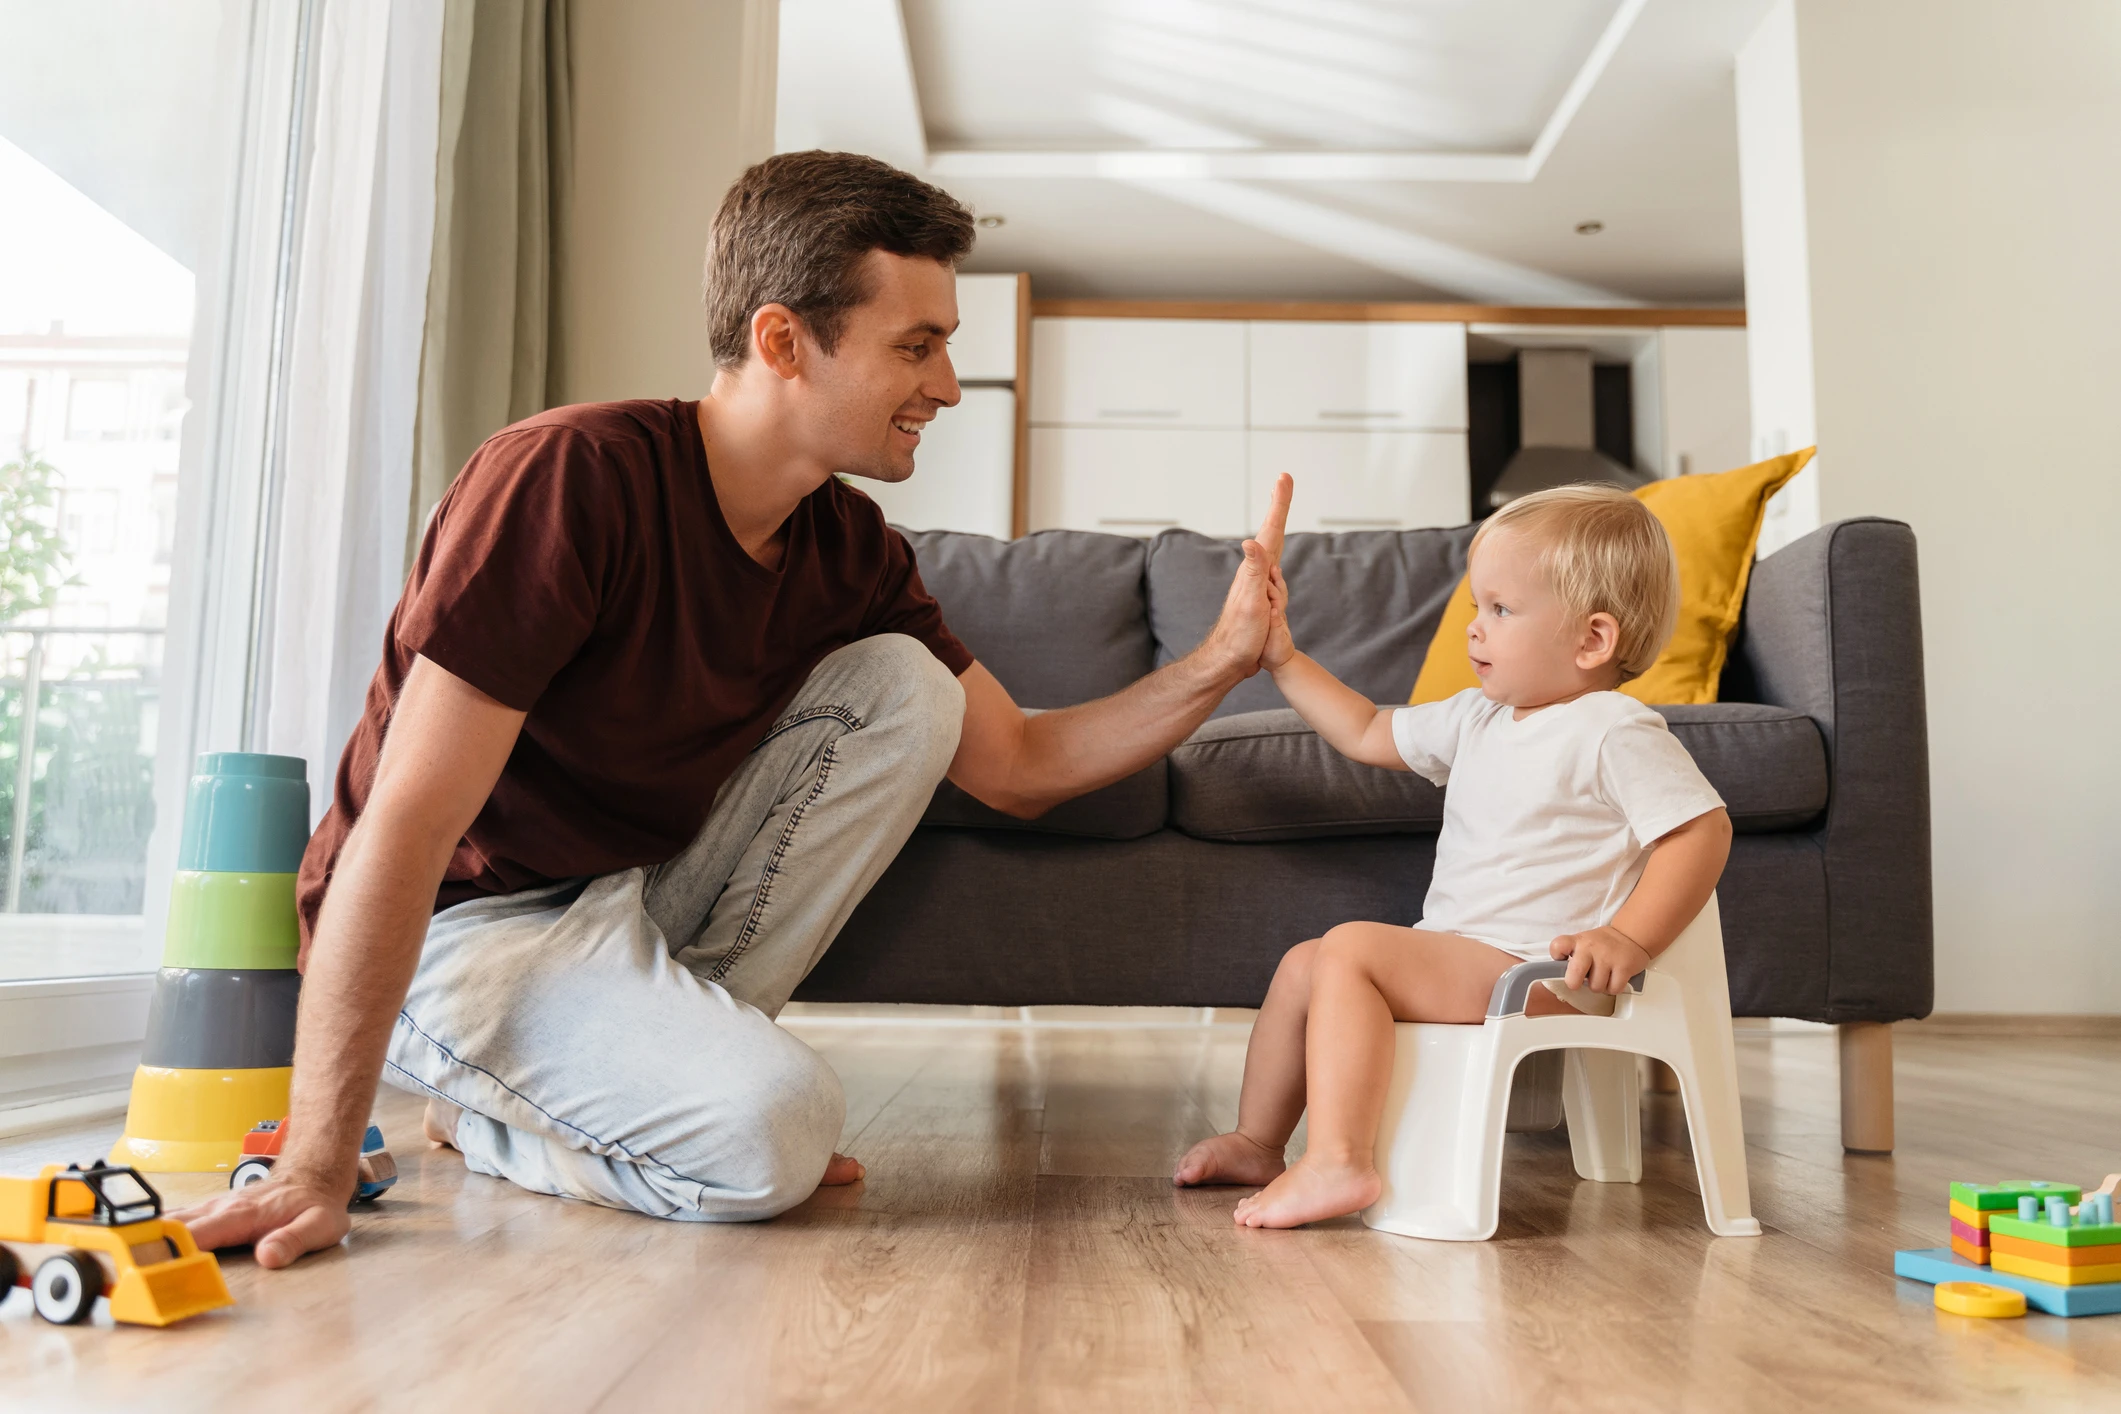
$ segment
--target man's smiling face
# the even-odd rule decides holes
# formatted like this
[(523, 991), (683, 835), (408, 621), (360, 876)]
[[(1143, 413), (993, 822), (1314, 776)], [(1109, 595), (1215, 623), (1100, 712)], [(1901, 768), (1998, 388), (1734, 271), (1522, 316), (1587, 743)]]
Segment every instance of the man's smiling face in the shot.
[(921, 435), (941, 408), (957, 404), (961, 395), (946, 343), (958, 323), (954, 269), (940, 261), (872, 251), (864, 258), (863, 277), (869, 297), (847, 313), (835, 350), (828, 356), (806, 337), (804, 375), (810, 396), (809, 439), (822, 459), (838, 473), (897, 483), (911, 477)]

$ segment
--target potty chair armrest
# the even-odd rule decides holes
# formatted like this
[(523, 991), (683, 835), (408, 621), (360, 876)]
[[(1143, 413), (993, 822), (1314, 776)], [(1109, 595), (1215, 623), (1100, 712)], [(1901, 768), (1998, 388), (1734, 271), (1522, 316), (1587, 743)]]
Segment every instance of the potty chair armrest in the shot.
[[(1487, 1018), (1504, 1018), (1525, 1014), (1531, 988), (1544, 980), (1560, 980), (1566, 976), (1569, 964), (1566, 959), (1541, 959), (1520, 963), (1505, 971), (1495, 982), (1486, 1013)], [(1647, 971), (1630, 978), (1629, 991), (1640, 993)]]

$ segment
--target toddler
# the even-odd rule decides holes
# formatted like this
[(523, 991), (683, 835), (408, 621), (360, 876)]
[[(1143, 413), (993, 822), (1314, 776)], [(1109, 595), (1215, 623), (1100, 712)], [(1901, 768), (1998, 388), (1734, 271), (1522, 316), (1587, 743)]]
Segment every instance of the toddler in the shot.
[[(1279, 965), (1249, 1042), (1236, 1130), (1196, 1144), (1177, 1165), (1177, 1184), (1265, 1184), (1236, 1207), (1238, 1224), (1282, 1228), (1357, 1212), (1380, 1194), (1373, 1152), (1394, 1053), (1393, 1021), (1479, 1023), (1496, 979), (1520, 960), (1568, 959), (1566, 982), (1534, 990), (1530, 1015), (1613, 1010), (1613, 997), (1690, 923), (1712, 894), (1728, 854), (1731, 827), (1722, 802), (1656, 712), (1613, 690), (1649, 669), (1671, 634), (1679, 605), (1676, 561), (1662, 526), (1641, 502), (1614, 487), (1585, 483), (1514, 500), (1487, 520), (1472, 541), (1468, 576), (1476, 610), (1467, 649), (1482, 685), (1435, 704), (1381, 710), (1294, 648), (1287, 626), (1285, 582), (1273, 577), (1274, 623), (1262, 662), (1289, 703), (1332, 747), (1358, 762), (1419, 773), (1447, 790), (1432, 882), (1419, 924), (1347, 923), (1291, 949)], [(1283, 1150), (1308, 1105), (1307, 1153), (1287, 1168)]]

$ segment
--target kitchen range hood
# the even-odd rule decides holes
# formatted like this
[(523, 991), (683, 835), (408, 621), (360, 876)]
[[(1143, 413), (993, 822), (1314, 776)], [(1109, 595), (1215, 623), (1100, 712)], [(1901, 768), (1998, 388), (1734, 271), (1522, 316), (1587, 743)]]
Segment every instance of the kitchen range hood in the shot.
[(1588, 481), (1606, 481), (1632, 490), (1651, 479), (1601, 453), (1595, 445), (1592, 359), (1588, 349), (1524, 349), (1518, 355), (1520, 386), (1520, 448), (1501, 472), (1490, 493), (1488, 509), (1495, 509), (1523, 496), (1560, 485)]

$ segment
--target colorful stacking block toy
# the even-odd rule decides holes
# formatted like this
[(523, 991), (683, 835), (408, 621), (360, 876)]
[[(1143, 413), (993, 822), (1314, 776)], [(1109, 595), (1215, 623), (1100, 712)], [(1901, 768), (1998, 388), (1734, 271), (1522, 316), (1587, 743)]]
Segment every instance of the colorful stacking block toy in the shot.
[[(1951, 1236), (1949, 1249), (1912, 1249), (1895, 1252), (1895, 1274), (1946, 1288), (1958, 1288), (1977, 1276), (1990, 1287), (2021, 1291), (2029, 1307), (2061, 1316), (2121, 1313), (2121, 1225), (2115, 1222), (2114, 1197), (2121, 1184), (2121, 1174), (2109, 1175), (2101, 1189), (2087, 1194), (2074, 1185), (2026, 1180), (1989, 1184), (1952, 1183), (1950, 1192)], [(1959, 1310), (1939, 1296), (1939, 1307)]]
[(295, 880), (310, 828), (306, 764), (299, 758), (248, 753), (207, 753), (190, 784), (170, 905), (163, 960), (150, 1010), (141, 1063), (136, 1072), (125, 1131), (109, 1161), (149, 1172), (228, 1171), (238, 1162), (244, 1137), (259, 1123), (287, 1115), (298, 992)]
[(1998, 1212), (2017, 1213), (2025, 1200), (2040, 1202), (2052, 1195), (2072, 1204), (2078, 1200), (2082, 1191), (2073, 1186), (2030, 1180), (2018, 1180), (1989, 1185), (1954, 1182), (1950, 1186), (1951, 1249), (1959, 1256), (1981, 1265), (1990, 1264), (1990, 1219)]

